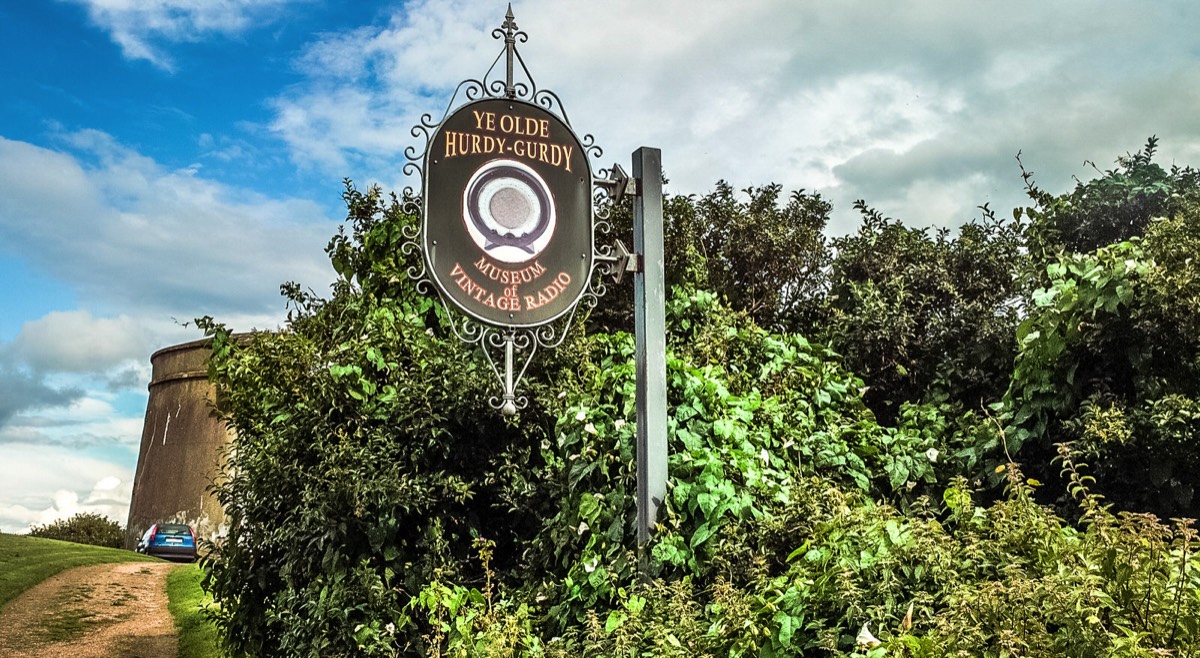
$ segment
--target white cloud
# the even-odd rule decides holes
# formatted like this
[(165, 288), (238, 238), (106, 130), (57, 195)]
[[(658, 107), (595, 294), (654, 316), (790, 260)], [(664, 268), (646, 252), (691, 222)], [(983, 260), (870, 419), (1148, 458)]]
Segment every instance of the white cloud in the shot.
[[(74, 289), (86, 308), (54, 311), (24, 324), (12, 341), (0, 346), (0, 524), (9, 529), (89, 510), (116, 514), (123, 523), (128, 491), (117, 506), (113, 495), (73, 489), (74, 483), (116, 477), (128, 483), (142, 427), (150, 355), (157, 349), (201, 337), (196, 329), (180, 324), (209, 313), (238, 330), (275, 327), (286, 310), (277, 285), (291, 279), (320, 291), (333, 278), (323, 248), (334, 228), (314, 202), (271, 197), (208, 180), (193, 171), (171, 171), (99, 132), (87, 131), (59, 136), (65, 146), (56, 150), (0, 137), (0, 250), (22, 256), (33, 267)], [(99, 451), (105, 459), (85, 460), (64, 457), (73, 451)]]
[(103, 460), (79, 455), (75, 449), (18, 444), (2, 446), (5, 458), (0, 461), (0, 508), (0, 532), (19, 532), (27, 530), (33, 524), (42, 525), (83, 512), (99, 513), (123, 525), (127, 519), (133, 476), (132, 470)]
[(14, 357), (36, 371), (65, 372), (104, 372), (125, 364), (130, 360), (141, 361), (148, 357), (145, 331), (137, 320), (125, 315), (114, 318), (96, 318), (87, 310), (52, 312), (39, 319), (25, 323), (7, 349)]
[(115, 446), (136, 447), (140, 439), (143, 422), (143, 416), (130, 417), (124, 416), (114, 408), (111, 400), (101, 398), (101, 393), (93, 391), (82, 395), (67, 404), (14, 414), (5, 425), (0, 425), (0, 445), (33, 444), (47, 446), (85, 447), (100, 446)]
[[(136, 323), (177, 318), (183, 323), (203, 314), (224, 315), (279, 316), (282, 310), (277, 285), (291, 279), (320, 290), (333, 278), (323, 248), (334, 228), (314, 202), (295, 199), (278, 199), (211, 181), (189, 171), (170, 171), (97, 131), (83, 131), (62, 136), (73, 151), (49, 149), (0, 137), (0, 231), (0, 245), (27, 258), (32, 265), (77, 288), (86, 299), (126, 310)], [(124, 322), (119, 317), (114, 324), (99, 324), (108, 331)], [(27, 230), (35, 222), (39, 230)]]
[(139, 0), (65, 0), (83, 6), (92, 22), (109, 33), (112, 40), (120, 46), (126, 58), (146, 60), (158, 67), (170, 71), (173, 67), (173, 60), (156, 42), (195, 42), (214, 35), (233, 35), (280, 17), (297, 0), (157, 0), (150, 2)]
[[(1065, 189), (1087, 159), (1106, 162), (1159, 134), (1165, 160), (1200, 154), (1194, 107), (1200, 102), (1200, 57), (1192, 27), (1200, 18), (1200, 7), (1187, 0), (1141, 5), (1117, 2), (985, 3), (942, 1), (799, 3), (789, 0), (755, 0), (751, 2), (599, 0), (582, 4), (532, 1), (514, 3), (517, 22), (531, 39), (518, 47), (538, 84), (558, 92), (579, 132), (595, 134), (606, 151), (602, 167), (643, 145), (659, 146), (673, 192), (704, 193), (721, 177), (739, 187), (770, 182), (822, 192), (835, 201), (834, 233), (850, 230), (857, 219), (850, 202), (862, 197), (888, 214), (919, 223), (956, 224), (978, 214), (974, 207), (987, 201), (1001, 213), (1025, 201), (1014, 155), (1022, 149), (1048, 189)], [(289, 146), (297, 163), (344, 173), (401, 187), (402, 145), (415, 143), (408, 131), (425, 112), (438, 119), (457, 81), (481, 76), (503, 45), (489, 36), (503, 17), (491, 3), (408, 1), (387, 24), (327, 35), (311, 46), (299, 65), (307, 80), (276, 99), (272, 128)], [(918, 196), (932, 190), (937, 199), (922, 205)], [(936, 152), (955, 156), (953, 160), (930, 160)]]

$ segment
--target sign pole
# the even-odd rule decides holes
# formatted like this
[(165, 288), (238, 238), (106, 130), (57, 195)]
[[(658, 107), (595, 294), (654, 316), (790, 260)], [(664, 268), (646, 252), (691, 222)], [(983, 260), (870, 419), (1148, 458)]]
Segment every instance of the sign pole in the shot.
[(634, 275), (637, 443), (637, 537), (639, 558), (644, 576), (646, 561), (644, 550), (657, 519), (657, 511), (666, 498), (667, 466), (666, 340), (665, 333), (665, 264), (663, 234), (663, 207), (661, 149), (642, 147), (633, 153), (632, 173), (637, 185), (637, 193), (634, 200), (633, 251), (640, 256), (642, 267), (638, 268)]

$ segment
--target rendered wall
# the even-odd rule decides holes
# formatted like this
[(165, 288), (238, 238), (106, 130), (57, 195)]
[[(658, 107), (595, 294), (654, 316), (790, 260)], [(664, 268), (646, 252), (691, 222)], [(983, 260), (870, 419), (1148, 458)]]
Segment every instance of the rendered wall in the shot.
[(161, 349), (151, 356), (152, 377), (127, 526), (126, 547), (132, 549), (143, 532), (154, 523), (175, 522), (191, 524), (198, 538), (213, 539), (223, 533), (224, 513), (217, 500), (207, 490), (218, 472), (219, 458), (233, 437), (214, 414), (215, 391), (207, 378), (207, 359), (210, 353), (210, 341), (202, 340)]

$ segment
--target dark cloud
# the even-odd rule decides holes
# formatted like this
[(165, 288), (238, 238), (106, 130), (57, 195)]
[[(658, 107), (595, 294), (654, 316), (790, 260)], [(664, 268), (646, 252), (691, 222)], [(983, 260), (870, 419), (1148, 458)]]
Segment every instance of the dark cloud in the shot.
[(136, 368), (130, 368), (119, 371), (108, 377), (106, 383), (106, 387), (109, 392), (117, 393), (133, 389), (137, 389), (144, 390), (149, 383), (146, 371)]
[(27, 372), (0, 364), (0, 428), (5, 427), (11, 419), (19, 413), (44, 408), (65, 406), (83, 397), (84, 393), (81, 389), (71, 387), (63, 388), (55, 388), (47, 384), (39, 377)]

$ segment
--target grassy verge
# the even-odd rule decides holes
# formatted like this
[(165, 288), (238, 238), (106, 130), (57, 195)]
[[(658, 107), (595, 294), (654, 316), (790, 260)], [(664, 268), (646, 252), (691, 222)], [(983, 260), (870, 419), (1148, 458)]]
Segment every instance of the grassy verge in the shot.
[(75, 567), (104, 563), (159, 560), (125, 550), (99, 547), (47, 539), (0, 533), (0, 607), (19, 594), (56, 573)]
[(191, 564), (173, 570), (168, 576), (167, 585), (170, 612), (174, 618), (179, 640), (179, 658), (215, 658), (220, 655), (218, 648), (216, 629), (203, 613), (206, 607), (213, 604), (211, 598), (204, 593), (201, 587), (201, 581), (205, 572), (196, 564)]

